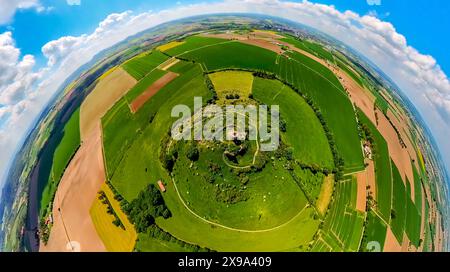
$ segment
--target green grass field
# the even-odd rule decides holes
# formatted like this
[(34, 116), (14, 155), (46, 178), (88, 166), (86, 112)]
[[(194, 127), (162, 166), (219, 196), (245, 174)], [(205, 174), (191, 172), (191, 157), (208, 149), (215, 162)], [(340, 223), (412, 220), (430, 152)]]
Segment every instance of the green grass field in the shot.
[(290, 88), (279, 81), (263, 79), (255, 77), (253, 85), (253, 94), (254, 98), (264, 104), (271, 105), (279, 105), (281, 117), (287, 122), (287, 132), (282, 134), (282, 140), (292, 147), (294, 156), (301, 162), (310, 165), (314, 164), (331, 169), (334, 167), (333, 159), (330, 147), (323, 128), (314, 112), (299, 94), (296, 93)]
[(144, 77), (131, 89), (127, 92), (126, 97), (127, 101), (130, 103), (137, 97), (141, 94), (150, 86), (156, 81), (168, 72), (159, 69), (155, 69)]
[(281, 57), (279, 61), (277, 74), (284, 80), (288, 82), (313, 99), (314, 103), (321, 111), (331, 132), (333, 133), (337, 148), (344, 161), (344, 167), (347, 172), (359, 171), (364, 169), (364, 165), (360, 141), (358, 134), (355, 114), (351, 103), (338, 80), (327, 68), (316, 62), (300, 54), (295, 53), (288, 55), (292, 58)]
[(363, 240), (364, 242), (362, 245), (362, 250), (365, 251), (370, 251), (372, 250), (368, 248), (368, 243), (373, 242), (378, 242), (381, 250), (383, 249), (386, 237), (387, 228), (386, 224), (373, 212), (371, 211), (367, 213), (367, 221), (366, 225), (365, 232), (364, 231), (365, 236)]
[(356, 194), (357, 187), (356, 180), (352, 179), (349, 179), (336, 184), (336, 190), (333, 201), (330, 207), (323, 229), (320, 235), (322, 241), (318, 243), (325, 243), (331, 251), (358, 251), (363, 234), (364, 214), (360, 212), (356, 211)]
[(226, 229), (212, 225), (199, 219), (188, 212), (179, 202), (178, 197), (174, 191), (173, 185), (169, 184), (167, 193), (164, 195), (166, 203), (174, 216), (166, 220), (157, 217), (157, 224), (166, 231), (178, 238), (194, 244), (220, 251), (305, 251), (308, 244), (312, 239), (317, 230), (320, 221), (314, 218), (315, 211), (311, 207), (306, 208), (291, 221), (287, 224), (273, 230), (262, 232), (243, 232)]
[(374, 155), (376, 187), (376, 196), (377, 208), (384, 220), (389, 221), (391, 211), (392, 195), (392, 185), (391, 162), (388, 147), (386, 141), (371, 121), (359, 109), (359, 119), (361, 123), (367, 126), (373, 136), (374, 142)]
[(50, 174), (48, 178), (48, 181), (43, 188), (40, 204), (40, 216), (44, 216), (45, 213), (48, 206), (52, 201), (57, 189), (59, 182), (61, 179), (65, 170), (71, 159), (80, 145), (79, 108), (72, 115), (65, 125), (62, 131), (62, 137), (53, 154)]
[(411, 190), (410, 186), (409, 181), (407, 181), (406, 200), (406, 216), (405, 231), (412, 244), (418, 248), (420, 242), (421, 220), (420, 210), (423, 206), (419, 206), (411, 200), (410, 196), (411, 194)]
[(390, 221), (392, 231), (401, 245), (405, 228), (407, 209), (406, 210), (407, 200), (406, 189), (399, 171), (393, 162), (391, 162), (392, 167), (393, 181), (393, 199), (392, 204), (391, 223)]
[(235, 71), (224, 71), (208, 74), (213, 84), (219, 100), (215, 104), (226, 104), (230, 102), (230, 101), (226, 99), (227, 95), (233, 94), (234, 95), (239, 95), (239, 99), (236, 99), (233, 101), (241, 103), (249, 98), (252, 91), (253, 80), (253, 76), (251, 72)]
[(288, 43), (293, 45), (298, 48), (314, 55), (322, 59), (327, 60), (333, 63), (334, 63), (334, 58), (332, 54), (323, 47), (323, 46), (316, 43), (305, 40), (299, 40), (290, 36), (286, 36), (286, 38), (284, 38), (280, 39), (280, 40)]
[(206, 37), (196, 36), (190, 36), (183, 41), (185, 42), (165, 51), (165, 53), (170, 55), (172, 56), (176, 56), (193, 50), (197, 50), (197, 49), (206, 47), (219, 43), (227, 42), (228, 41), (223, 39), (217, 38)]
[(202, 63), (206, 70), (211, 71), (228, 68), (239, 68), (259, 70), (269, 71), (273, 71), (277, 55), (277, 54), (271, 51), (258, 47), (241, 43), (234, 41), (218, 44), (195, 50), (181, 55), (181, 57), (196, 61)]
[(153, 52), (144, 53), (137, 56), (129, 60), (122, 64), (122, 67), (132, 76), (139, 81), (144, 77), (151, 71), (169, 58), (165, 55), (159, 51), (151, 51)]

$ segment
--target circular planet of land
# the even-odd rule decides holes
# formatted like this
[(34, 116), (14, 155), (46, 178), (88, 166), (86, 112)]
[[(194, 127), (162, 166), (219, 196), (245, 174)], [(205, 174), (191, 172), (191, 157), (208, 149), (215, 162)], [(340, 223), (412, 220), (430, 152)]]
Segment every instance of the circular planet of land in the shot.
[(98, 56), (69, 84), (40, 121), (32, 137), (37, 156), (30, 173), (30, 189), (26, 217), (28, 231), (23, 235), (24, 248), (34, 251), (370, 251), (424, 251), (442, 247), (443, 237), (438, 187), (434, 181), (440, 180), (437, 160), (430, 150), (428, 136), (392, 85), (359, 55), (332, 38), (325, 38), (314, 30), (285, 22), (250, 16), (211, 16), (168, 23), (146, 31)]

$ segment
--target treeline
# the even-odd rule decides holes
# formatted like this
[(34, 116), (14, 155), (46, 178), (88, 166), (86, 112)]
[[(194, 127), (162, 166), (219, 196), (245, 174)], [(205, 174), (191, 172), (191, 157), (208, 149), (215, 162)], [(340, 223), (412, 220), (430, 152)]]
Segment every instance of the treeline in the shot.
[(171, 213), (165, 204), (164, 200), (159, 190), (152, 184), (148, 185), (145, 189), (140, 192), (137, 198), (130, 202), (123, 198), (108, 180), (107, 184), (113, 193), (115, 200), (119, 201), (121, 209), (127, 216), (129, 221), (134, 225), (136, 232), (141, 233), (145, 233), (149, 227), (153, 225), (156, 217), (161, 216), (166, 219), (170, 217)]
[(214, 104), (217, 100), (218, 98), (217, 93), (213, 84), (207, 73), (204, 73), (204, 76), (205, 84), (208, 90), (212, 93), (212, 97), (206, 102), (209, 104)]
[(142, 233), (146, 232), (149, 227), (154, 224), (155, 218), (161, 216), (166, 219), (170, 217), (171, 213), (167, 207), (159, 190), (152, 184), (150, 184), (143, 190), (139, 193), (138, 197), (131, 202), (122, 206), (123, 211), (126, 213), (130, 221), (134, 225), (137, 232)]
[(107, 213), (113, 216), (114, 218), (113, 222), (112, 222), (114, 225), (123, 229), (125, 229), (125, 228), (122, 222), (115, 211), (114, 210), (111, 204), (111, 203), (107, 197), (105, 192), (104, 191), (100, 191), (98, 194), (98, 198), (101, 202), (103, 204), (107, 206)]

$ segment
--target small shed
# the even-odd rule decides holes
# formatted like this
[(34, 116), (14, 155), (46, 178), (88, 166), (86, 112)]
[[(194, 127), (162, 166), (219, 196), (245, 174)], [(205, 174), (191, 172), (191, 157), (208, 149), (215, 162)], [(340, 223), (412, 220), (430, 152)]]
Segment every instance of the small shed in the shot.
[(157, 182), (159, 187), (162, 192), (165, 192), (166, 190), (165, 186), (164, 185), (161, 180), (157, 180), (159, 181)]

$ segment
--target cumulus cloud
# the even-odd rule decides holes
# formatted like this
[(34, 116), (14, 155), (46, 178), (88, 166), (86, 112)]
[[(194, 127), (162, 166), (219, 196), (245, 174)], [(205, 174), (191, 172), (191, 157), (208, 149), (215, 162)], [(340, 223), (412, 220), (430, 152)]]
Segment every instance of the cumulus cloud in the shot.
[(5, 106), (13, 106), (17, 103), (25, 98), (27, 91), (29, 91), (33, 85), (40, 76), (40, 74), (32, 71), (35, 64), (34, 56), (30, 55), (26, 55), (21, 59), (19, 58), (20, 54), (20, 50), (15, 47), (11, 32), (6, 32), (0, 35), (0, 59), (2, 60), (0, 63), (0, 105)]
[(39, 0), (0, 0), (0, 25), (7, 23), (11, 20), (17, 10), (20, 10), (34, 8), (39, 11), (40, 10), (45, 9), (39, 2)]
[[(12, 158), (15, 146), (21, 143), (24, 135), (39, 112), (69, 75), (99, 52), (134, 34), (162, 23), (189, 16), (216, 13), (236, 12), (265, 14), (284, 18), (311, 26), (332, 36), (351, 46), (366, 56), (395, 81), (416, 106), (433, 132), (443, 151), (450, 151), (450, 144), (447, 140), (450, 130), (450, 84), (447, 77), (432, 56), (422, 54), (408, 44), (406, 38), (397, 32), (393, 25), (373, 16), (362, 16), (350, 11), (341, 12), (331, 6), (304, 1), (299, 3), (273, 0), (226, 0), (211, 4), (199, 4), (181, 5), (168, 10), (135, 14), (129, 11), (109, 15), (93, 32), (75, 37), (71, 36), (63, 37), (48, 43), (41, 50), (48, 60), (48, 68), (33, 73), (34, 59), (31, 55), (20, 58), (20, 51), (14, 45), (10, 31), (0, 36), (0, 57), (6, 59), (0, 65), (0, 89), (0, 151), (0, 173), (4, 172), (6, 162)], [(446, 164), (450, 166), (450, 152), (444, 152)], [(19, 77), (22, 85), (16, 86)], [(46, 69), (53, 71), (45, 74)]]
[(34, 56), (28, 55), (21, 57), (20, 51), (15, 45), (11, 32), (6, 32), (0, 35), (0, 133), (0, 150), (2, 150), (0, 157), (0, 173), (4, 174), (6, 166), (13, 154), (21, 138), (31, 124), (29, 123), (22, 123), (22, 120), (35, 117), (39, 112), (42, 103), (35, 103), (36, 94), (35, 89), (44, 70), (37, 71), (33, 71), (35, 64)]

